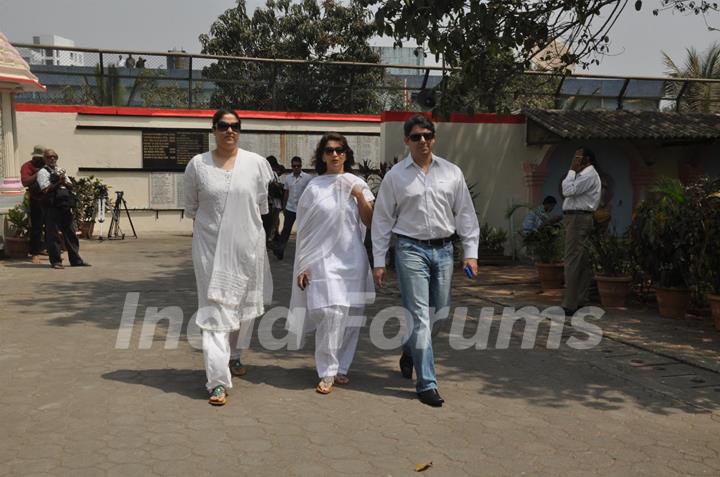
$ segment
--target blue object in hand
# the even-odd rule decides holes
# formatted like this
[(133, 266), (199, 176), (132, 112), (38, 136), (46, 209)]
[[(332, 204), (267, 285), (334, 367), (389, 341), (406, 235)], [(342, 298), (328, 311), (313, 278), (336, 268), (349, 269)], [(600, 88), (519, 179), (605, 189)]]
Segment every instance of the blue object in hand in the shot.
[(469, 264), (465, 266), (463, 270), (468, 278), (473, 278), (474, 276), (471, 266)]

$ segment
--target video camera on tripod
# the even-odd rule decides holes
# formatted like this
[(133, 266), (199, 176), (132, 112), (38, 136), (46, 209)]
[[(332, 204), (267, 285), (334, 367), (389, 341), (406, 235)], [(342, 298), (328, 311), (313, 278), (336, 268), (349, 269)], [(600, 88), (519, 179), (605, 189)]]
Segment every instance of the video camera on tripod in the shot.
[[(121, 231), (120, 223), (121, 207), (124, 209), (132, 230), (134, 238), (138, 238), (125, 200), (123, 191), (116, 191), (115, 203), (111, 215), (111, 222), (110, 224), (107, 238), (110, 240), (125, 239), (125, 234)], [(107, 188), (105, 188), (105, 199), (98, 199), (103, 201), (103, 209), (104, 207), (104, 203), (107, 199)], [(104, 219), (104, 208), (103, 210), (103, 221)]]

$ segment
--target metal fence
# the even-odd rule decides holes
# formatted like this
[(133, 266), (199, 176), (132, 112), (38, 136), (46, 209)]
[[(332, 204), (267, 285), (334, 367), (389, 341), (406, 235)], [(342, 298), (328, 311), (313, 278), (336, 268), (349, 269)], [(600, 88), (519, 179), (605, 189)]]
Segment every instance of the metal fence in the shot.
[[(423, 104), (416, 99), (422, 90), (442, 89), (442, 79), (453, 71), (440, 67), (371, 64), (348, 62), (327, 62), (189, 54), (181, 51), (149, 52), (62, 47), (14, 43), (14, 45), (30, 65), (32, 71), (47, 88), (47, 93), (21, 93), (17, 99), (21, 102), (61, 104), (177, 108), (214, 108), (222, 106), (253, 110), (360, 113), (378, 113), (382, 111), (430, 109), (442, 98), (433, 95)], [(537, 97), (545, 98), (552, 107), (627, 109), (687, 109), (699, 102), (714, 112), (719, 95), (710, 93), (720, 89), (720, 80), (684, 78), (628, 77), (584, 74), (567, 76), (528, 72), (529, 82), (521, 82), (514, 94), (514, 108), (537, 105)], [(389, 70), (399, 68), (418, 72), (410, 75), (392, 75)]]

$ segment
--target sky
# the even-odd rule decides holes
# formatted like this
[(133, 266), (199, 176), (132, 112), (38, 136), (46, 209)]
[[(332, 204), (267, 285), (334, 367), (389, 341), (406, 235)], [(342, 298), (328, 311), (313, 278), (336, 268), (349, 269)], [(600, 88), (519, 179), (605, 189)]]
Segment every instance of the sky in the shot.
[[(55, 34), (71, 39), (80, 47), (153, 51), (165, 51), (175, 48), (194, 53), (200, 53), (199, 35), (208, 32), (211, 24), (221, 13), (235, 5), (234, 0), (123, 0), (119, 1), (99, 0), (0, 0), (0, 29), (12, 42), (31, 43), (33, 35)], [(660, 76), (664, 73), (661, 51), (665, 51), (677, 62), (682, 62), (687, 47), (694, 47), (701, 51), (716, 41), (720, 42), (720, 32), (709, 32), (701, 17), (664, 12), (658, 17), (652, 15), (652, 9), (658, 6), (661, 0), (646, 0), (642, 12), (636, 12), (631, 1), (611, 33), (611, 54), (603, 57), (599, 66), (595, 66), (586, 72), (626, 76)], [(263, 4), (265, 0), (247, 0), (248, 12)], [(720, 15), (716, 14), (709, 19), (711, 24), (720, 28)], [(378, 39), (377, 44), (392, 44), (389, 40)]]

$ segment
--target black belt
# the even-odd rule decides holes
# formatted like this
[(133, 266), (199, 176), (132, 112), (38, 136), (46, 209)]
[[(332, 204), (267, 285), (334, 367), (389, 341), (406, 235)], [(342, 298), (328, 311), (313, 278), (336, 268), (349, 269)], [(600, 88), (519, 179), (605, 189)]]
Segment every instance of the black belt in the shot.
[(397, 237), (421, 244), (431, 246), (443, 246), (447, 244), (452, 242), (452, 237), (435, 239), (431, 239), (423, 240), (414, 238), (400, 234), (397, 234)]
[(593, 212), (594, 211), (582, 210), (566, 210), (562, 212), (565, 215), (579, 215), (592, 214)]

